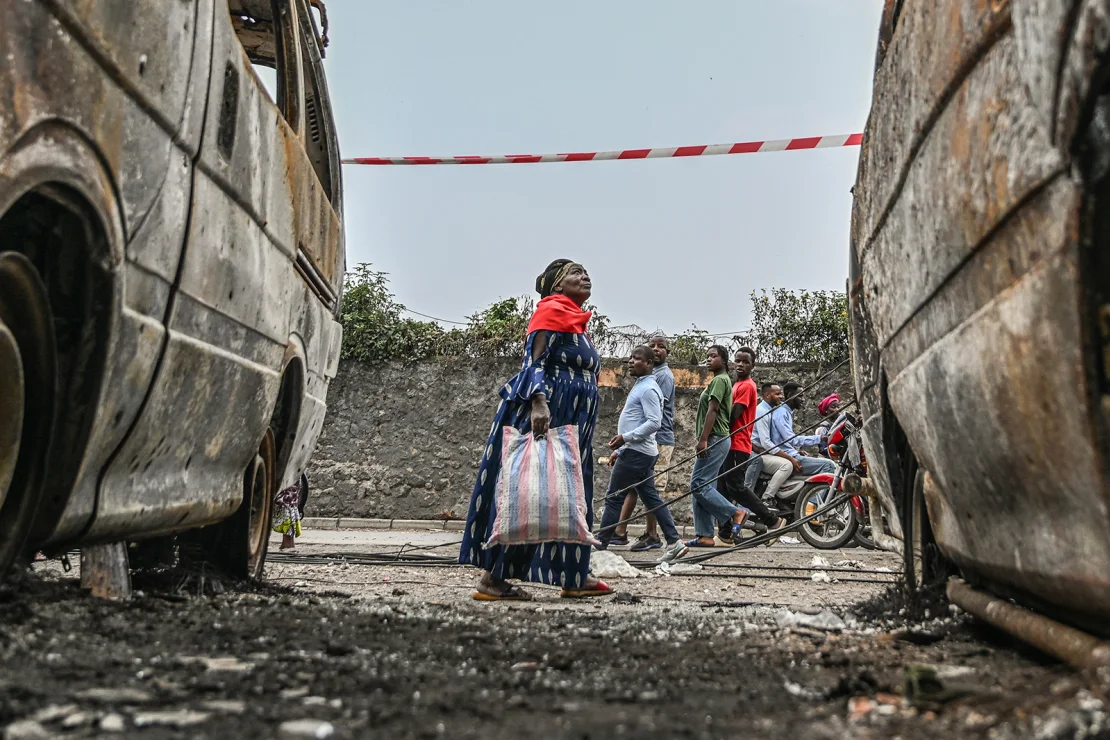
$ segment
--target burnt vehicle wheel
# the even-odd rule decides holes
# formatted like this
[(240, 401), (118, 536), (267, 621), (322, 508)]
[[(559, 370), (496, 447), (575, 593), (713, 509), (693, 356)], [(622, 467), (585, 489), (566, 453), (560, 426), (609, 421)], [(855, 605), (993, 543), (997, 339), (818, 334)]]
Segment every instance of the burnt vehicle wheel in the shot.
[(262, 577), (268, 549), (270, 526), (276, 483), (276, 452), (273, 430), (268, 428), (255, 457), (248, 465), (244, 473), (243, 488), (243, 499), (238, 510), (229, 518), (218, 524), (203, 528), (199, 535), (206, 559), (213, 562), (229, 574), (240, 578), (257, 579)]
[(903, 488), (904, 497), (901, 515), (904, 537), (903, 562), (905, 586), (910, 593), (916, 595), (942, 591), (949, 576), (955, 573), (953, 566), (941, 553), (936, 543), (928, 513), (924, 492), (926, 473), (911, 455), (906, 473), (907, 483)]
[[(799, 534), (807, 543), (816, 548), (829, 550), (841, 548), (855, 537), (858, 525), (850, 501), (846, 501), (825, 514), (799, 528)], [(800, 519), (810, 515), (821, 507), (829, 499), (827, 495), (829, 486), (822, 484), (809, 484), (799, 493), (795, 511), (795, 519)]]
[(20, 253), (4, 252), (0, 254), (0, 576), (6, 575), (13, 562), (23, 554), (39, 504), (46, 457), (54, 417), (56, 365), (52, 316), (46, 288), (32, 263)]

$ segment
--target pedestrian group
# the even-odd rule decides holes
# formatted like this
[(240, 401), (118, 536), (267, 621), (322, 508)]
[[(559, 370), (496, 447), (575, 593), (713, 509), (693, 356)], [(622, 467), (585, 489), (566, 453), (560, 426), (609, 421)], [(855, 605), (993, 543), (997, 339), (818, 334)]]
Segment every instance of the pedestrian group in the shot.
[[(660, 562), (676, 561), (693, 548), (712, 548), (718, 538), (727, 544), (740, 541), (743, 527), (776, 531), (787, 523), (769, 510), (754, 491), (762, 470), (770, 475), (765, 495), (772, 497), (792, 473), (811, 475), (835, 470), (829, 459), (804, 455), (798, 448), (826, 444), (823, 434), (803, 436), (794, 433), (794, 412), (803, 401), (797, 382), (755, 384), (751, 376), (757, 357), (752, 347), (742, 347), (734, 353), (735, 382), (726, 349), (718, 344), (707, 349), (706, 362), (713, 376), (699, 398), (695, 429), (695, 458), (691, 481), (694, 539), (682, 540), (664, 496), (675, 445), (675, 378), (667, 362), (670, 346), (666, 336), (656, 335), (645, 345), (633, 348), (627, 367), (634, 381), (619, 418), (617, 433), (608, 443), (612, 472), (594, 549), (628, 544), (627, 523), (639, 500), (648, 511), (645, 533), (630, 546), (632, 551), (662, 550)], [(559, 586), (563, 597), (577, 598), (610, 594), (613, 589), (590, 573), (591, 545), (563, 542), (486, 546), (496, 516), (494, 491), (500, 476), (514, 474), (501, 468), (502, 427), (541, 437), (551, 428), (576, 425), (588, 526), (594, 525), (592, 440), (599, 404), (597, 378), (602, 362), (586, 331), (592, 314), (584, 309), (593, 289), (586, 267), (567, 259), (554, 260), (535, 281), (540, 300), (528, 326), (522, 370), (501, 389), (501, 399), (480, 464), (468, 514), (458, 562), (477, 566), (483, 573), (473, 596), (477, 600), (530, 600), (531, 594), (510, 579)], [(833, 395), (818, 407), (822, 416), (834, 416), (840, 399)]]

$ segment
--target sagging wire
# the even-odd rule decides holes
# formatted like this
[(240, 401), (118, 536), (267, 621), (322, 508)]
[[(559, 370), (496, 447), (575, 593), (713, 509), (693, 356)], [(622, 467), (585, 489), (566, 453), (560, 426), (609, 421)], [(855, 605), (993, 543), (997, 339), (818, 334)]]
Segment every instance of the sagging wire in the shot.
[[(741, 469), (754, 462), (757, 457), (753, 455), (743, 462), (725, 471), (721, 472), (715, 477), (709, 480), (699, 488), (692, 490), (665, 502), (661, 505), (624, 519), (615, 523), (605, 529), (614, 528), (645, 517), (667, 507), (672, 506), (676, 503), (688, 497), (732, 473)], [(824, 421), (818, 421), (775, 446), (773, 449), (777, 448), (803, 435), (807, 432), (813, 430)], [(626, 495), (628, 491), (654, 478), (654, 473), (651, 478), (647, 478), (634, 486), (627, 487), (612, 493), (607, 493), (603, 499), (612, 496), (621, 496)], [(840, 408), (845, 409), (857, 403), (854, 397)], [(784, 527), (773, 531), (780, 533), (788, 531), (792, 531), (794, 525), (790, 525), (790, 528)], [(722, 442), (730, 437), (722, 437)], [(793, 397), (801, 394), (801, 391)]]
[(850, 499), (854, 494), (844, 492), (806, 516), (796, 520), (785, 526), (744, 540), (741, 544), (725, 548), (715, 548), (713, 552), (681, 558), (681, 562), (688, 563), (700, 563), (733, 552), (737, 552), (775, 541), (785, 533), (795, 531), (826, 513), (831, 511)]
[[(613, 528), (637, 520), (641, 519), (662, 509), (673, 505), (691, 496), (696, 492), (737, 471), (754, 462), (756, 456), (752, 455), (749, 459), (738, 465), (721, 472), (716, 476), (708, 481), (700, 488), (687, 492), (665, 502), (660, 506), (645, 511), (611, 525)], [(417, 550), (433, 549), (450, 544), (458, 544), (457, 541), (426, 546), (417, 546), (403, 545), (399, 551), (395, 553), (372, 554), (375, 559), (380, 558), (384, 560), (400, 560), (407, 550), (412, 555), (416, 555)], [(819, 420), (798, 432), (772, 449), (777, 448), (815, 429), (822, 424), (824, 420)], [(647, 478), (634, 485), (606, 495), (599, 500), (595, 499), (595, 504), (605, 500), (609, 496), (625, 495), (629, 491), (655, 477), (655, 472), (651, 478)], [(437, 556), (427, 555), (421, 557), (426, 559), (430, 562), (457, 562), (457, 559), (446, 556)], [(829, 374), (836, 371), (844, 363), (841, 363), (823, 376), (799, 391), (791, 399), (798, 397), (808, 388), (813, 386)], [(779, 533), (775, 537), (798, 528), (793, 524), (773, 531)], [(667, 468), (667, 472), (697, 457), (694, 455)], [(730, 438), (732, 434), (742, 431), (745, 427), (740, 427), (714, 444), (718, 444)], [(842, 410), (853, 406), (856, 402), (855, 397), (844, 404), (841, 408)], [(280, 558), (288, 562), (295, 562), (287, 559), (289, 556), (282, 554)], [(753, 424), (760, 419), (770, 414), (764, 414), (752, 422)], [(827, 510), (823, 508), (814, 514), (822, 513)], [(753, 538), (749, 538), (744, 542), (750, 542)], [(684, 562), (691, 562), (684, 558)], [(768, 538), (767, 542), (774, 538)], [(806, 523), (811, 520), (807, 518)]]
[[(698, 452), (675, 462), (661, 471), (653, 471), (652, 475), (611, 494), (607, 493), (599, 499), (595, 497), (594, 501), (595, 505), (609, 495), (627, 494), (647, 482), (652, 480), (659, 475), (670, 472), (698, 457)], [(783, 405), (803, 395), (807, 391), (834, 373), (850, 361), (845, 359), (825, 373), (808, 384), (802, 387), (788, 399), (784, 399)], [(772, 415), (778, 406), (757, 417), (747, 424), (739, 427), (706, 448), (705, 452), (719, 444), (731, 439), (731, 437), (754, 426), (757, 422)], [(787, 442), (802, 434), (798, 433), (786, 441)], [(816, 428), (820, 423), (813, 425), (810, 429)], [(781, 443), (772, 449), (780, 447)]]

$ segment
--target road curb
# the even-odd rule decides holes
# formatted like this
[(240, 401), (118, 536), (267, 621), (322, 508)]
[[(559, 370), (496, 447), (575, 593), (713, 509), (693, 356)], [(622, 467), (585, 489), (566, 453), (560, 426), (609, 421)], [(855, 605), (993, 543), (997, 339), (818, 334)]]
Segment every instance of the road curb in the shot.
[[(302, 527), (307, 529), (330, 530), (346, 529), (359, 530), (423, 530), (461, 532), (465, 529), (465, 520), (421, 519), (392, 519), (345, 517), (305, 517), (302, 521)], [(644, 533), (644, 525), (639, 523), (630, 523), (628, 529), (629, 536), (637, 537)], [(682, 537), (693, 537), (693, 527), (689, 525), (680, 525), (678, 529)]]
[(366, 529), (387, 530), (392, 528), (392, 520), (386, 519), (368, 518), (342, 517), (338, 519), (338, 529)]

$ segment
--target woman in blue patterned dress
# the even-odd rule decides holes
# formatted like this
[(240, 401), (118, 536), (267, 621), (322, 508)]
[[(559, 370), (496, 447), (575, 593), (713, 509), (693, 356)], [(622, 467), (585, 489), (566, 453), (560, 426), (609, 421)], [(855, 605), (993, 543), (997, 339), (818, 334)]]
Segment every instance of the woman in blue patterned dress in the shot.
[(593, 526), (593, 462), (591, 442), (598, 410), (597, 374), (601, 361), (585, 330), (591, 315), (582, 308), (591, 295), (592, 284), (585, 268), (569, 260), (555, 260), (537, 280), (535, 289), (542, 296), (529, 325), (522, 370), (500, 390), (501, 401), (482, 458), (468, 513), (459, 563), (475, 565), (485, 571), (472, 597), (479, 600), (530, 600), (532, 594), (507, 582), (510, 578), (561, 586), (564, 598), (611, 594), (610, 587), (589, 574), (590, 546), (555, 542), (541, 544), (482, 547), (491, 535), (496, 514), (495, 487), (501, 464), (502, 428), (511, 425), (521, 432), (542, 436), (550, 427), (577, 425), (585, 491), (587, 525)]

